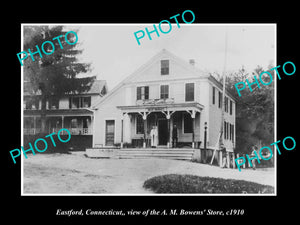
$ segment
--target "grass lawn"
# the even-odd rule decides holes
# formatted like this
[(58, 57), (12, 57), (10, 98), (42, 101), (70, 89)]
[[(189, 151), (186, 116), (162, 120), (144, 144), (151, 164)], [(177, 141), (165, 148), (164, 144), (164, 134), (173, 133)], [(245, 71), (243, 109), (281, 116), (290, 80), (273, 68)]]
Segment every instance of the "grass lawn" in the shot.
[(156, 176), (151, 178), (145, 181), (143, 187), (151, 190), (157, 193), (246, 193), (274, 193), (274, 189), (272, 186), (259, 184), (257, 183), (243, 180), (227, 179), (211, 177), (204, 177), (192, 175), (166, 174), (168, 175)]

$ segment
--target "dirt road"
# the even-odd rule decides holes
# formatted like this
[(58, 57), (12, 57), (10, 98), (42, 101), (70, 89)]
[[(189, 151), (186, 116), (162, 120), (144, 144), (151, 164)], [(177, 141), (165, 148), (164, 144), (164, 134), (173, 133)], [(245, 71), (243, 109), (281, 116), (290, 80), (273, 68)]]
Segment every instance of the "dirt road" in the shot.
[(154, 176), (173, 173), (180, 174), (190, 174), (194, 175), (238, 179), (250, 181), (275, 186), (275, 178), (274, 169), (243, 170), (241, 171), (230, 169), (223, 169), (213, 166), (185, 161), (161, 159), (96, 159), (86, 158), (81, 151), (73, 154), (38, 154), (27, 159), (23, 159), (24, 173), (23, 181), (24, 185), (23, 193), (26, 194), (117, 194), (154, 194), (146, 190), (142, 187), (145, 180)]

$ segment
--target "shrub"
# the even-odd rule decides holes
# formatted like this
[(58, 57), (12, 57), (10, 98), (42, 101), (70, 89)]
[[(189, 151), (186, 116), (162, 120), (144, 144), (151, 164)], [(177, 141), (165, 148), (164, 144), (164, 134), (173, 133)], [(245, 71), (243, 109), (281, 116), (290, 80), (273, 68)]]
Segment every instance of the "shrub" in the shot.
[(189, 175), (167, 174), (169, 175), (157, 176), (149, 179), (145, 181), (143, 187), (151, 190), (157, 193), (246, 193), (274, 193), (274, 189), (272, 186), (259, 184), (258, 183), (241, 180), (229, 179), (218, 178), (210, 177), (202, 177), (193, 175)]

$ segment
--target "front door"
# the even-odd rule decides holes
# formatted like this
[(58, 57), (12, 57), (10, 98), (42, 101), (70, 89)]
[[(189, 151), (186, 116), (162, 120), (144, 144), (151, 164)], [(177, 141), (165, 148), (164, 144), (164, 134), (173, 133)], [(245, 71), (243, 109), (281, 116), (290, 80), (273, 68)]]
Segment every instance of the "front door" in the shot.
[(158, 120), (158, 142), (159, 140), (158, 144), (161, 145), (167, 145), (168, 139), (168, 124), (166, 119), (161, 119), (163, 120)]
[(113, 120), (106, 120), (106, 126), (105, 133), (106, 131), (105, 141), (105, 145), (108, 146), (113, 146), (114, 144), (115, 128), (115, 121)]

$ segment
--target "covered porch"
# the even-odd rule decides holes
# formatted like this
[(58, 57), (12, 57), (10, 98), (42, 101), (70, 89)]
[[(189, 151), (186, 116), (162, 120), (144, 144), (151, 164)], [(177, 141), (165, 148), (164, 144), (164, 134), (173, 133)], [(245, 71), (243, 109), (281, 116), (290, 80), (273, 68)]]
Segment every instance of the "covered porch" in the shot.
[[(72, 135), (92, 135), (93, 129), (93, 112), (85, 110), (84, 111), (80, 110), (50, 110), (46, 112), (45, 121), (45, 132), (49, 133), (49, 134), (54, 132), (57, 133), (60, 129), (65, 128), (69, 130)], [(37, 111), (31, 112), (24, 112), (24, 122), (23, 127), (24, 135), (35, 135), (41, 133), (42, 128), (41, 114), (40, 109), (38, 113)]]
[[(126, 147), (134, 147), (151, 148), (151, 130), (157, 128), (157, 140), (156, 147), (161, 148), (172, 148), (176, 147), (193, 148), (200, 147), (201, 140), (200, 133), (201, 128), (200, 123), (201, 112), (204, 107), (200, 104), (195, 102), (177, 103), (170, 101), (159, 102), (151, 101), (142, 104), (131, 106), (118, 106), (122, 113), (121, 128), (121, 148)], [(177, 131), (177, 140), (174, 141), (172, 134), (175, 128)]]

